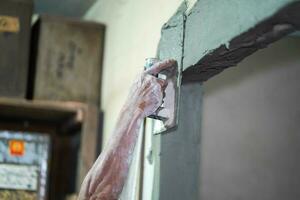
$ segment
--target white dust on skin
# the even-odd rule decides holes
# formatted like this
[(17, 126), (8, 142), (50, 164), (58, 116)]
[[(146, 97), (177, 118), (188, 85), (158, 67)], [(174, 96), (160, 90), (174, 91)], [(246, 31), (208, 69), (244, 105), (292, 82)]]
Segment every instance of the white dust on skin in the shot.
[[(121, 112), (115, 130), (110, 139), (105, 149), (91, 168), (82, 185), (78, 200), (117, 200), (123, 188), (126, 179), (128, 175), (129, 168), (132, 161), (140, 127), (144, 118), (155, 112), (162, 103), (163, 93), (162, 85), (167, 84), (161, 82), (155, 77), (144, 72), (134, 83), (131, 89), (127, 100)], [(157, 68), (165, 68), (174, 64), (175, 60), (168, 60), (158, 64), (154, 70), (160, 70)]]

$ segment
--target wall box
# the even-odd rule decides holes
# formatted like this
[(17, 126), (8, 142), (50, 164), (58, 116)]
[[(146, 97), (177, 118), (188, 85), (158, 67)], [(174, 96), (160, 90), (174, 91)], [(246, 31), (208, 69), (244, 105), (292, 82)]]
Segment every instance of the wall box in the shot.
[(35, 99), (44, 100), (49, 100), (76, 101), (89, 103), (95, 105), (100, 105), (100, 97), (102, 66), (102, 58), (105, 27), (97, 23), (72, 20), (59, 17), (42, 16), (34, 26), (32, 43), (33, 49), (32, 65), (36, 69), (31, 69), (31, 74), (35, 74), (34, 80), (31, 84), (33, 94), (29, 95)]
[(0, 50), (1, 48), (0, 57), (0, 96), (17, 97), (24, 98), (26, 93), (27, 77), (29, 57), (29, 45), (31, 26), (31, 19), (33, 7), (33, 3), (32, 0), (0, 0)]
[(100, 137), (102, 120), (97, 107), (81, 103), (67, 102), (39, 101), (31, 101), (6, 98), (0, 98), (0, 131), (15, 132), (36, 133), (46, 135), (50, 137), (49, 166), (49, 175), (47, 179), (49, 184), (46, 188), (48, 194), (40, 200), (56, 200), (63, 199), (69, 194), (78, 192), (78, 187), (98, 156), (101, 142)]
[(16, 195), (20, 199), (39, 199), (41, 200), (46, 198), (47, 190), (47, 182), (49, 163), (49, 156), (50, 136), (47, 134), (40, 134), (28, 132), (20, 132), (0, 130), (0, 178), (0, 200), (12, 200), (16, 198)]

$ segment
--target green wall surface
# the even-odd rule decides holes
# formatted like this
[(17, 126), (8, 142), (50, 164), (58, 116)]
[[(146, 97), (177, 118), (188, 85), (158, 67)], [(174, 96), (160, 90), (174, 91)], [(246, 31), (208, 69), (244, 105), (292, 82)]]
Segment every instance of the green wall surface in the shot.
[(255, 25), (271, 16), (290, 3), (297, 1), (295, 0), (218, 0), (202, 0), (197, 2), (188, 15), (186, 23), (185, 46), (185, 52), (183, 68), (184, 70), (196, 63), (205, 55), (209, 53), (223, 44), (228, 45), (230, 40), (255, 26)]
[[(181, 94), (179, 108), (179, 122), (178, 129), (171, 132), (165, 135), (153, 136), (160, 138), (160, 145), (159, 152), (156, 156), (156, 160), (159, 160), (156, 170), (160, 170), (158, 171), (155, 183), (156, 193), (159, 193), (159, 197), (154, 197), (153, 200), (185, 199), (194, 200), (198, 200), (200, 194), (199, 189), (200, 165), (201, 133), (202, 125), (201, 121), (202, 107), (202, 89), (201, 78), (197, 79), (201, 70), (206, 64), (198, 65), (203, 57), (212, 54), (216, 55), (209, 64), (216, 64), (214, 66), (208, 66), (208, 77), (211, 77), (225, 69), (238, 63), (246, 57), (271, 43), (296, 30), (297, 20), (290, 24), (290, 16), (300, 17), (297, 13), (300, 13), (300, 4), (297, 3), (297, 7), (283, 12), (284, 17), (273, 17), (281, 10), (292, 3), (300, 1), (290, 0), (229, 0), (225, 1), (221, 0), (199, 0), (187, 14), (187, 6), (182, 5), (177, 12), (162, 28), (162, 34), (158, 51), (159, 58), (175, 58), (180, 64), (183, 74), (183, 81), (185, 76), (195, 76), (194, 83), (183, 82), (181, 89)], [(250, 34), (235, 42), (233, 46), (229, 45), (233, 39), (239, 38), (244, 33), (248, 33), (249, 30), (253, 30)], [(210, 67), (214, 70), (210, 75), (209, 68)], [(217, 50), (220, 46), (225, 46), (221, 50)], [(259, 29), (253, 28), (260, 25)], [(269, 17), (273, 19), (268, 21)], [(285, 17), (287, 12), (288, 17)]]

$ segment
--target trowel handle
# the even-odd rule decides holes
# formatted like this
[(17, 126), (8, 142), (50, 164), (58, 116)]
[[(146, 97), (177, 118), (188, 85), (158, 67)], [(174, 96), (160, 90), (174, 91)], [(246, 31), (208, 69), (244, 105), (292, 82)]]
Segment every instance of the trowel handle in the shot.
[[(147, 58), (145, 62), (145, 64), (144, 69), (147, 70), (150, 68), (152, 68), (154, 64), (161, 61), (157, 58)], [(157, 115), (158, 112), (163, 109), (163, 107), (164, 99), (162, 102), (162, 104), (155, 112), (155, 113), (149, 116), (151, 118), (160, 120), (164, 120), (164, 119), (158, 116)], [(155, 75), (152, 75), (159, 79), (166, 80), (167, 78), (166, 76), (160, 73), (159, 73)], [(163, 98), (165, 97), (165, 92), (163, 92)]]

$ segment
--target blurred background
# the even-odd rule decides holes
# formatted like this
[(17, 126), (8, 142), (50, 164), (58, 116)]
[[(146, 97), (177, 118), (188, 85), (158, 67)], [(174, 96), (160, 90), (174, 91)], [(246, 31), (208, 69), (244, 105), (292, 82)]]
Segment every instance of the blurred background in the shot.
[[(188, 11), (196, 4), (197, 0), (112, 0), (1, 0), (0, 7), (0, 199), (52, 200), (75, 199), (85, 175), (107, 142), (113, 130), (121, 108), (127, 96), (130, 85), (143, 69), (145, 58), (156, 57), (162, 27), (172, 16), (184, 1)], [(202, 122), (189, 119), (192, 123), (201, 123), (201, 143), (199, 177), (199, 192), (202, 200), (283, 200), (295, 200), (300, 198), (300, 158), (298, 154), (300, 147), (300, 66), (300, 34), (296, 33), (288, 36), (264, 49), (248, 57), (235, 68), (231, 68), (202, 84), (203, 94), (201, 100)], [(153, 181), (158, 177), (149, 159), (147, 148), (148, 141), (153, 139), (140, 137), (130, 176), (120, 199), (127, 200), (145, 200), (156, 199), (153, 194)], [(145, 126), (143, 131), (147, 133), (151, 128)], [(152, 176), (149, 182), (145, 174)]]

